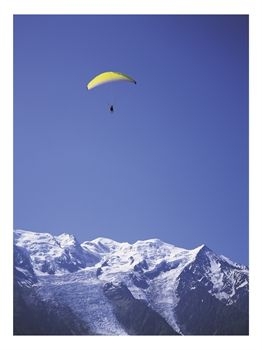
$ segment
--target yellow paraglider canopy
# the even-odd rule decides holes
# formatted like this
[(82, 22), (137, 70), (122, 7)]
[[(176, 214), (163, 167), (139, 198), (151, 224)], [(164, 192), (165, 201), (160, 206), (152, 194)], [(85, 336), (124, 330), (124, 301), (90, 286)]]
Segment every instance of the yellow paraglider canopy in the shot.
[(109, 71), (108, 72), (104, 72), (95, 76), (87, 85), (87, 89), (90, 90), (100, 85), (112, 82), (120, 81), (124, 81), (131, 82), (136, 84), (136, 81), (131, 77), (125, 74), (119, 72), (115, 72)]

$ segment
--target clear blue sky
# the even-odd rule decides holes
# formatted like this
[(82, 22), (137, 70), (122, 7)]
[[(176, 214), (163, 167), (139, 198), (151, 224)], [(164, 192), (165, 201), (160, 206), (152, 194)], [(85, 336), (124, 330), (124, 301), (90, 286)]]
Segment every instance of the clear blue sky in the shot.
[[(240, 263), (248, 264), (248, 16), (242, 16), (59, 16), (21, 16), (14, 16), (14, 227), (57, 234), (67, 232), (75, 234), (80, 241), (89, 240), (99, 236), (105, 236), (120, 241), (133, 241), (155, 237), (185, 248), (193, 248), (203, 243), (219, 254), (223, 254)], [(101, 86), (91, 91), (86, 90), (86, 84), (94, 75), (107, 70), (119, 71), (130, 75), (137, 80), (137, 85), (122, 83)], [(114, 103), (115, 111), (113, 115), (107, 110), (110, 103)]]

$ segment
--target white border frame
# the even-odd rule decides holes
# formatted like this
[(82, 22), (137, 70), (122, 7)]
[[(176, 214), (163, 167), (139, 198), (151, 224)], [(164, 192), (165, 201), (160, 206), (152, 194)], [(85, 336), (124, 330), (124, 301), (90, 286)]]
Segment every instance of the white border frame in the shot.
[[(261, 109), (262, 93), (262, 58), (261, 54), (262, 40), (261, 0), (167, 0), (155, 1), (143, 0), (135, 1), (115, 0), (111, 1), (107, 0), (49, 0), (42, 1), (16, 0), (1, 0), (0, 5), (0, 129), (0, 160), (1, 164), (0, 177), (0, 279), (1, 283), (0, 292), (0, 327), (1, 345), (6, 350), (20, 349), (24, 350), (54, 348), (72, 349), (79, 346), (88, 348), (92, 346), (119, 349), (126, 345), (139, 348), (148, 347), (159, 348), (170, 347), (187, 349), (191, 347), (203, 350), (211, 348), (215, 350), (223, 347), (241, 350), (245, 350), (252, 345), (262, 344), (261, 320), (262, 312), (262, 285), (261, 281), (262, 255), (261, 251), (262, 221), (262, 158), (261, 154), (262, 146), (262, 113)], [(250, 42), (250, 144), (250, 177), (249, 181), (250, 203), (250, 298), (250, 336), (196, 336), (179, 337), (149, 336), (145, 337), (137, 336), (127, 337), (73, 336), (13, 336), (12, 261), (13, 201), (13, 18), (14, 14), (245, 14), (249, 14)]]

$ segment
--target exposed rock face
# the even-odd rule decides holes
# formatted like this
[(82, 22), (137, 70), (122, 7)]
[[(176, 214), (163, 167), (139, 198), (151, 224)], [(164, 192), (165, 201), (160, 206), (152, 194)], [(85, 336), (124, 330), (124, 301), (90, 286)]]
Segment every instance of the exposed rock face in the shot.
[(119, 321), (124, 327), (127, 333), (131, 335), (157, 335), (178, 335), (170, 325), (156, 312), (149, 307), (148, 306), (145, 301), (135, 299), (131, 293), (126, 286), (122, 283), (115, 285), (112, 283), (106, 283), (104, 286), (104, 292), (113, 305), (116, 316)]

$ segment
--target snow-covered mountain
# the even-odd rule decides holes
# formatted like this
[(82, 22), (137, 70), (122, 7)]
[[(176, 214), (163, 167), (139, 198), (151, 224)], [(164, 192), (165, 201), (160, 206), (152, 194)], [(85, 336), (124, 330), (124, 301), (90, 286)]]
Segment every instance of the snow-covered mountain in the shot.
[(24, 248), (30, 256), (34, 270), (38, 273), (59, 274), (67, 272), (73, 272), (85, 267), (94, 265), (99, 260), (98, 257), (87, 249), (83, 249), (76, 239), (73, 235), (64, 233), (55, 237), (49, 233), (36, 233), (28, 231), (16, 230), (14, 237), (15, 246)]
[[(105, 335), (146, 334), (248, 334), (248, 268), (233, 262), (227, 258), (216, 254), (203, 244), (192, 250), (183, 249), (156, 239), (151, 239), (130, 244), (126, 242), (122, 243), (106, 238), (99, 238), (79, 244), (73, 235), (63, 234), (56, 236), (46, 233), (37, 233), (20, 230), (14, 232), (15, 282), (16, 289), (15, 298), (15, 334), (101, 334)], [(54, 326), (51, 333), (45, 322), (37, 327), (33, 327), (29, 318), (30, 312), (33, 320), (40, 309), (43, 314), (52, 309)], [(61, 329), (61, 320), (65, 319), (65, 313), (70, 322)], [(27, 323), (22, 321), (26, 314)]]

